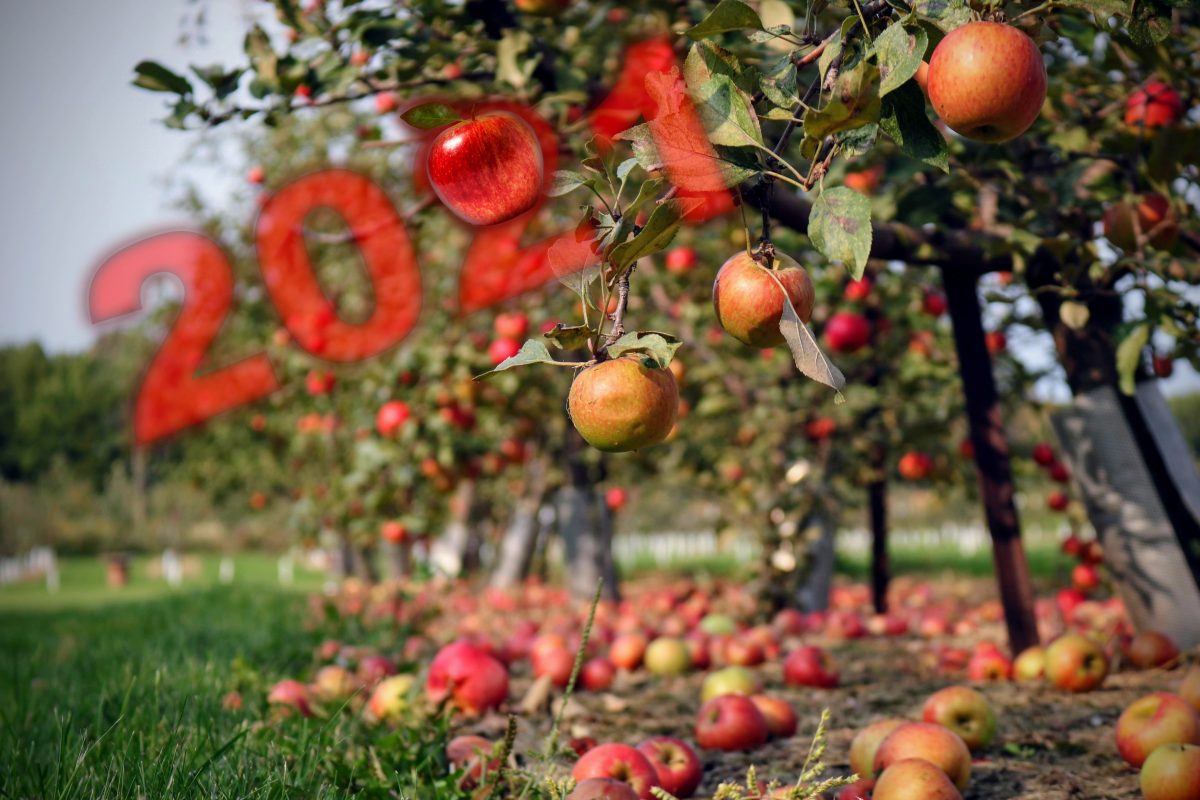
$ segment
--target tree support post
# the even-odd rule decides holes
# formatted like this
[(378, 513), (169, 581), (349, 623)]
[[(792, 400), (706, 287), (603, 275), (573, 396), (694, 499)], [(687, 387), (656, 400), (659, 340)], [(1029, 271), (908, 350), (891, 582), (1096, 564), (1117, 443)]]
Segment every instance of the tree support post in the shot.
[(1015, 492), (1009, 457), (1009, 448), (1001, 417), (999, 401), (989, 355), (986, 347), (975, 272), (950, 265), (941, 268), (947, 297), (962, 380), (970, 432), (986, 519), (991, 537), (1000, 596), (1004, 610), (1011, 650), (1014, 655), (1039, 643), (1033, 593), (1026, 555), (1021, 541), (1019, 520), (1014, 500)]
[(882, 476), (870, 482), (867, 488), (868, 495), (871, 536), (871, 584), (873, 605), (876, 613), (882, 614), (887, 612), (887, 592), (890, 579), (890, 564), (888, 550), (887, 505), (887, 492), (886, 479)]

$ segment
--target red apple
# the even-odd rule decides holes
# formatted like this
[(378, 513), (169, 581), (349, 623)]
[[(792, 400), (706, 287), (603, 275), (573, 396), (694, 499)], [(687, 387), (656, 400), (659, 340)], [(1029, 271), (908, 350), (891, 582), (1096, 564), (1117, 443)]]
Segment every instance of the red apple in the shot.
[(1041, 52), (1030, 37), (1015, 27), (992, 22), (972, 22), (954, 29), (941, 40), (929, 60), (928, 95), (936, 113), (950, 128), (968, 139), (994, 143), (1009, 141), (1023, 133), (1038, 116), (1046, 95), (1046, 71)]
[(568, 409), (572, 423), (585, 441), (597, 449), (608, 452), (621, 452), (635, 450), (664, 441), (676, 423), (680, 404), (677, 384), (670, 370), (646, 365), (645, 360), (631, 357), (620, 357), (602, 362), (577, 373), (568, 396)]
[(408, 405), (401, 401), (394, 400), (384, 403), (379, 409), (376, 416), (376, 427), (381, 436), (390, 436), (398, 430), (410, 417), (410, 410)]
[(605, 658), (598, 658), (589, 659), (582, 667), (579, 680), (581, 685), (585, 690), (594, 692), (607, 690), (611, 685), (615, 676), (616, 668)]
[(531, 653), (531, 661), (534, 677), (549, 676), (553, 684), (560, 688), (566, 687), (573, 669), (575, 656), (567, 647), (563, 646), (543, 650), (536, 654)]
[(464, 773), (459, 783), (460, 788), (467, 789), (474, 788), (489, 775), (495, 773), (500, 767), (499, 759), (493, 756), (494, 744), (481, 736), (473, 735), (462, 735), (450, 740), (446, 748), (446, 756), (452, 767)]
[(1141, 767), (1153, 750), (1162, 744), (1200, 744), (1200, 717), (1187, 701), (1177, 695), (1166, 692), (1155, 692), (1136, 700), (1123, 711), (1116, 724), (1115, 730), (1117, 749), (1126, 762), (1135, 767)]
[(875, 784), (875, 780), (863, 778), (842, 788), (835, 797), (835, 800), (871, 800), (873, 791)]
[(384, 92), (375, 95), (374, 99), (376, 112), (381, 115), (387, 114), (396, 110), (398, 106), (398, 101), (396, 95), (390, 92)]
[(637, 750), (643, 754), (655, 769), (661, 788), (674, 796), (683, 800), (693, 796), (701, 781), (703, 773), (701, 762), (694, 750), (680, 739), (664, 736), (657, 736), (646, 740), (637, 746)]
[(521, 340), (527, 336), (529, 328), (529, 321), (527, 316), (522, 312), (499, 313), (494, 320), (493, 327), (495, 333), (498, 338)]
[(1170, 357), (1154, 354), (1152, 357), (1152, 368), (1156, 377), (1164, 379), (1170, 377), (1173, 373), (1173, 361)]
[(1051, 480), (1057, 483), (1068, 483), (1070, 474), (1065, 465), (1056, 461), (1047, 468), (1047, 473)]
[(617, 637), (610, 646), (608, 658), (617, 668), (628, 671), (636, 670), (642, 663), (647, 647), (647, 641), (645, 636), (639, 633), (628, 633)]
[(1047, 494), (1046, 499), (1047, 507), (1051, 510), (1060, 512), (1066, 510), (1069, 505), (1069, 498), (1066, 493), (1060, 490), (1054, 490)]
[(1008, 658), (999, 652), (981, 652), (973, 655), (967, 665), (967, 675), (969, 680), (976, 682), (1005, 681), (1011, 679), (1012, 665)]
[(871, 795), (872, 800), (963, 800), (959, 790), (947, 775), (935, 764), (920, 758), (909, 758), (895, 762), (878, 777)]
[(760, 694), (749, 697), (766, 720), (771, 738), (788, 738), (794, 735), (798, 724), (798, 719), (791, 705), (784, 699), (767, 695)]
[(864, 778), (875, 778), (874, 764), (875, 755), (884, 739), (899, 727), (907, 723), (905, 719), (891, 718), (874, 722), (858, 731), (851, 742), (849, 753), (849, 764), (852, 772)]
[(761, 643), (738, 636), (727, 641), (724, 650), (724, 656), (726, 663), (736, 666), (750, 667), (760, 665), (766, 660), (764, 648)]
[(461, 710), (470, 714), (480, 714), (489, 709), (498, 707), (507, 697), (509, 680), (507, 670), (497, 659), (470, 643), (460, 641), (446, 646), (439, 651), (431, 663), (426, 685), (426, 693), (432, 702), (439, 703), (449, 699)]
[(668, 272), (678, 275), (682, 275), (686, 274), (692, 270), (696, 262), (696, 254), (693, 248), (684, 246), (672, 249), (666, 254), (665, 261), (665, 266)]
[(1150, 630), (1137, 633), (1126, 647), (1126, 655), (1132, 665), (1140, 669), (1147, 669), (1162, 666), (1176, 659), (1179, 655), (1179, 651), (1172, 640), (1165, 634), (1158, 631)]
[(837, 669), (831, 657), (819, 648), (805, 645), (798, 648), (788, 655), (783, 664), (783, 676), (786, 684), (800, 686), (810, 686), (820, 688), (836, 688), (839, 682)]
[(1150, 129), (1171, 125), (1178, 121), (1183, 113), (1183, 103), (1179, 94), (1171, 87), (1160, 81), (1153, 81), (1133, 93), (1127, 100), (1124, 120), (1127, 125), (1134, 127), (1142, 127)]
[(748, 698), (742, 695), (726, 694), (715, 698), (704, 704), (699, 711), (694, 733), (697, 742), (701, 748), (728, 751), (749, 750), (765, 744), (769, 737), (769, 727), (758, 707)]
[(784, 344), (785, 340), (779, 326), (783, 311), (785, 291), (799, 318), (806, 323), (810, 320), (815, 298), (814, 287), (806, 271), (792, 259), (782, 254), (775, 255), (775, 269), (769, 270), (743, 250), (727, 260), (718, 272), (713, 288), (713, 302), (718, 321), (723, 329), (737, 340), (752, 347), (769, 348)]
[(390, 543), (397, 544), (402, 543), (408, 539), (408, 532), (406, 527), (403, 523), (393, 520), (384, 522), (381, 528), (381, 538)]
[(844, 298), (849, 301), (860, 302), (869, 297), (872, 287), (872, 283), (869, 277), (864, 276), (862, 279), (852, 281), (847, 284), (843, 293)]
[(1072, 571), (1072, 584), (1074, 588), (1083, 593), (1088, 594), (1100, 586), (1100, 577), (1096, 567), (1090, 564), (1077, 564)]
[(912, 481), (924, 480), (931, 474), (933, 466), (932, 458), (927, 453), (911, 451), (904, 454), (898, 462), (898, 471), (904, 479)]
[(1047, 443), (1043, 442), (1036, 443), (1032, 450), (1032, 459), (1039, 465), (1044, 466), (1048, 466), (1056, 462), (1057, 458), (1053, 447)]
[(1144, 800), (1196, 800), (1200, 795), (1200, 747), (1189, 744), (1163, 744), (1153, 750), (1146, 759), (1141, 769), (1139, 781)]
[(946, 313), (948, 307), (945, 295), (939, 292), (927, 292), (924, 296), (922, 302), (922, 311), (929, 316), (938, 317)]
[(1094, 689), (1103, 683), (1108, 671), (1108, 661), (1104, 654), (1094, 642), (1078, 634), (1065, 634), (1054, 641), (1046, 648), (1045, 661), (1045, 678), (1056, 687), (1073, 692), (1084, 692)]
[(985, 342), (986, 348), (991, 355), (997, 355), (1004, 352), (1007, 347), (1007, 337), (1003, 331), (988, 331), (985, 335)]
[(263, 167), (257, 165), (249, 168), (247, 175), (247, 181), (252, 184), (258, 185), (263, 183), (265, 179), (265, 172)]
[(455, 124), (438, 134), (431, 145), (427, 165), (430, 184), (443, 204), (463, 220), (474, 225), (494, 225), (511, 219), (531, 209), (538, 202), (543, 182), (543, 164), (542, 151), (536, 134), (529, 124), (515, 115), (501, 112), (485, 114)]
[(576, 763), (571, 774), (577, 782), (592, 778), (609, 778), (625, 782), (632, 788), (640, 800), (653, 800), (651, 789), (660, 785), (655, 768), (642, 753), (632, 747), (621, 744), (611, 743), (597, 746), (586, 752)]
[(937, 691), (927, 699), (922, 709), (922, 717), (925, 722), (934, 723), (944, 726), (959, 736), (971, 751), (975, 751), (986, 747), (994, 737), (996, 729), (996, 716), (987, 698), (974, 689), (964, 686), (953, 686)]
[(577, 783), (571, 793), (567, 795), (566, 800), (638, 800), (639, 796), (628, 784), (622, 781), (610, 778), (588, 778)]
[[(878, 780), (882, 780), (885, 771), (893, 764), (908, 759), (924, 759), (942, 770), (961, 791), (969, 784), (971, 763), (969, 750), (964, 742), (955, 733), (940, 725), (920, 722), (902, 724), (884, 739), (877, 750), (873, 766)], [(880, 787), (877, 781), (876, 793)]]
[(383, 679), (396, 674), (396, 667), (392, 660), (383, 655), (373, 654), (362, 658), (359, 662), (357, 670), (357, 677), (362, 684), (369, 687), (373, 686)]
[(521, 350), (521, 343), (515, 339), (501, 338), (491, 342), (488, 349), (488, 354), (489, 358), (494, 365), (498, 365), (504, 361), (516, 355)]
[(313, 715), (312, 704), (308, 686), (296, 680), (287, 679), (278, 682), (272, 686), (267, 699), (269, 704), (298, 712), (303, 716), (308, 717)]
[(829, 348), (834, 352), (848, 354), (859, 351), (869, 343), (872, 331), (870, 322), (864, 316), (850, 312), (838, 312), (830, 317), (825, 324), (824, 331), (825, 340)]
[(612, 511), (617, 512), (624, 508), (628, 500), (628, 492), (622, 487), (612, 487), (607, 490), (605, 497), (606, 503)]

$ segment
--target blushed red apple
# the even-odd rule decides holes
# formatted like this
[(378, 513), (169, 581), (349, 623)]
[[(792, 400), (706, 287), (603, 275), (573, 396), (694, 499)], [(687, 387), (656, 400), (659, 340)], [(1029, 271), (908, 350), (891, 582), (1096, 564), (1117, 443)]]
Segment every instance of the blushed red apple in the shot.
[(494, 225), (511, 219), (531, 209), (538, 202), (543, 182), (543, 157), (536, 133), (528, 123), (513, 114), (495, 111), (453, 124), (434, 139), (429, 151), (427, 170), (431, 186), (444, 205), (467, 223), (482, 226)]

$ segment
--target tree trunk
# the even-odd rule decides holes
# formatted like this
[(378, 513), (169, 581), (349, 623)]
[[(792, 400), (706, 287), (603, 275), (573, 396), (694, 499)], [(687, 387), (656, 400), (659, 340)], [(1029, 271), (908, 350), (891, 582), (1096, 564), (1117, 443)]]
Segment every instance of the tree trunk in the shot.
[(457, 577), (462, 575), (468, 565), (470, 552), (472, 548), (472, 538), (478, 534), (472, 530), (471, 517), (475, 502), (475, 484), (473, 480), (464, 479), (458, 485), (450, 501), (451, 515), (450, 521), (442, 537), (434, 543), (430, 561), (445, 574)]
[(383, 545), (384, 554), (388, 565), (389, 576), (394, 581), (403, 581), (411, 572), (411, 554), (410, 545), (406, 542), (388, 542)]
[(806, 611), (823, 611), (828, 609), (836, 558), (835, 540), (836, 536), (836, 518), (828, 509), (818, 502), (808, 523), (810, 527), (815, 526), (819, 528), (819, 536), (809, 549), (810, 564), (808, 573), (798, 595), (801, 608)]
[(543, 504), (546, 492), (545, 483), (546, 466), (541, 457), (528, 461), (526, 491), (515, 503), (510, 520), (501, 541), (498, 562), (491, 581), (492, 587), (505, 588), (520, 583), (528, 577), (538, 539), (539, 528), (538, 513)]
[(147, 515), (146, 500), (147, 477), (146, 473), (147, 451), (144, 446), (135, 446), (133, 450), (131, 468), (132, 476), (132, 501), (131, 516), (135, 541), (143, 542), (146, 531), (146, 519)]
[(353, 568), (353, 574), (368, 585), (373, 585), (379, 582), (378, 572), (374, 562), (374, 552), (372, 547), (366, 546), (351, 546), (351, 556)]
[(975, 275), (949, 266), (942, 269), (966, 402), (968, 421), (986, 519), (993, 544), (993, 552), (1001, 601), (1005, 612), (1010, 647), (1014, 655), (1039, 642), (1033, 594), (1027, 559), (1021, 540), (1019, 520), (1015, 504), (1015, 489), (1009, 459), (1009, 447), (1001, 417), (999, 400), (983, 330)]

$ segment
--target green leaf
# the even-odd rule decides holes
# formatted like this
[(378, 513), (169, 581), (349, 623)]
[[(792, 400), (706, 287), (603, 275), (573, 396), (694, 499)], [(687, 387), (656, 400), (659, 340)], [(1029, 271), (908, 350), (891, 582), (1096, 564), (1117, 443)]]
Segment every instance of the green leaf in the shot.
[(929, 20), (943, 31), (948, 32), (973, 20), (973, 12), (967, 0), (915, 0), (911, 5), (916, 15)]
[(835, 403), (840, 404), (846, 401), (841, 392), (845, 385), (846, 380), (842, 372), (825, 357), (811, 331), (799, 317), (781, 283), (779, 287), (784, 299), (780, 323), (780, 330), (784, 337), (796, 366), (802, 374), (835, 390)]
[(241, 76), (245, 73), (246, 69), (237, 69), (229, 71), (218, 65), (203, 67), (192, 65), (191, 69), (214, 93), (217, 99), (223, 99), (234, 92), (238, 87)]
[(786, 53), (778, 57), (762, 63), (759, 83), (759, 87), (768, 100), (777, 106), (785, 108), (790, 117), (791, 111), (799, 99), (796, 71), (791, 59), (791, 53)]
[(836, 78), (830, 98), (823, 108), (807, 112), (804, 116), (804, 132), (807, 137), (819, 140), (838, 131), (852, 129), (878, 120), (880, 115), (879, 72), (878, 67), (859, 57), (852, 66), (843, 68)]
[(615, 174), (619, 181), (624, 182), (628, 177), (630, 173), (638, 164), (636, 158), (631, 157), (622, 161), (617, 167)]
[(246, 34), (243, 47), (257, 75), (258, 79), (267, 84), (274, 84), (278, 79), (278, 56), (273, 49), (268, 35), (260, 26), (256, 25)]
[(924, 95), (915, 81), (911, 80), (883, 99), (879, 127), (900, 146), (902, 153), (948, 173), (949, 151), (945, 138), (930, 121), (926, 111)]
[(440, 127), (462, 121), (461, 115), (454, 109), (446, 105), (438, 103), (428, 103), (413, 107), (400, 116), (410, 126), (419, 129), (430, 129)]
[(697, 199), (685, 198), (675, 198), (659, 204), (654, 209), (642, 230), (630, 240), (616, 246), (609, 255), (609, 260), (618, 272), (623, 270), (641, 258), (664, 249), (669, 245), (682, 223), (684, 216), (701, 202)]
[(881, 79), (879, 91), (881, 96), (885, 96), (902, 85), (915, 76), (920, 66), (928, 44), (928, 36), (924, 29), (917, 27), (905, 28), (899, 21), (889, 26), (874, 42)]
[(505, 360), (491, 370), (476, 377), (476, 380), (487, 378), (506, 370), (530, 364), (543, 363), (555, 363), (545, 344), (538, 340), (527, 340), (522, 346), (519, 352)]
[(185, 78), (157, 63), (152, 61), (141, 61), (133, 68), (137, 76), (132, 84), (151, 91), (160, 92), (167, 92), (183, 95), (192, 93), (191, 83)]
[(546, 194), (551, 197), (562, 196), (587, 185), (592, 179), (574, 171), (566, 170), (557, 170), (552, 175), (552, 179)]
[(1059, 308), (1059, 318), (1068, 329), (1075, 330), (1079, 330), (1085, 327), (1090, 317), (1090, 312), (1088, 306), (1083, 303), (1075, 301), (1064, 301)]
[(656, 197), (666, 182), (661, 178), (651, 178), (642, 183), (634, 200), (625, 207), (623, 219), (636, 218), (637, 212)]
[(1125, 394), (1130, 395), (1134, 393), (1136, 374), (1141, 363), (1143, 351), (1149, 339), (1150, 327), (1144, 323), (1133, 328), (1122, 340), (1116, 349), (1116, 365), (1119, 378), (1120, 390)]
[(688, 37), (694, 40), (703, 39), (726, 32), (745, 29), (763, 30), (763, 24), (758, 14), (751, 8), (739, 0), (722, 0), (702, 21), (685, 32)]
[(823, 192), (813, 205), (809, 218), (808, 235), (814, 247), (828, 259), (841, 262), (847, 266), (855, 280), (861, 279), (870, 253), (872, 238), (870, 203), (866, 197), (846, 187), (837, 187)]
[(855, 129), (842, 131), (835, 135), (835, 140), (840, 146), (842, 155), (852, 159), (867, 154), (875, 146), (879, 132), (879, 126), (874, 123), (868, 123)]
[(761, 130), (749, 98), (738, 89), (729, 77), (719, 74), (706, 83), (695, 98), (697, 111), (712, 143), (732, 147), (763, 145)]
[(678, 338), (668, 334), (656, 332), (631, 332), (624, 335), (607, 348), (607, 353), (613, 358), (632, 353), (638, 353), (646, 355), (659, 368), (666, 368), (674, 357), (675, 353), (682, 344)]
[(743, 69), (742, 65), (734, 54), (710, 41), (700, 41), (693, 44), (683, 66), (683, 77), (686, 84), (694, 91), (698, 91), (710, 81), (714, 75), (726, 75), (745, 91), (755, 88), (756, 75), (754, 70)]
[(591, 335), (591, 330), (585, 325), (566, 326), (560, 322), (555, 324), (554, 328), (542, 334), (559, 348), (565, 350), (577, 349), (585, 346)]

